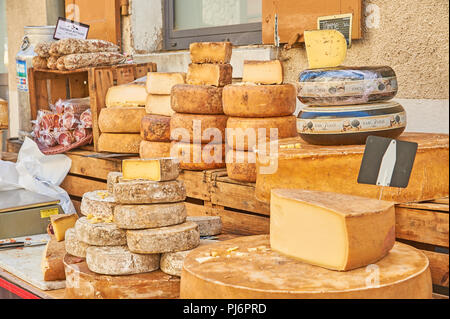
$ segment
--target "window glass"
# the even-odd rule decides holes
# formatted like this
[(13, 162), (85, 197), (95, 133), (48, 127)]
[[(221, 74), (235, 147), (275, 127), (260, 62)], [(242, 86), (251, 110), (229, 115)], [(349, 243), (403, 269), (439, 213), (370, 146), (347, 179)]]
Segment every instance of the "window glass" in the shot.
[(0, 73), (7, 73), (7, 44), (6, 13), (6, 0), (0, 0)]

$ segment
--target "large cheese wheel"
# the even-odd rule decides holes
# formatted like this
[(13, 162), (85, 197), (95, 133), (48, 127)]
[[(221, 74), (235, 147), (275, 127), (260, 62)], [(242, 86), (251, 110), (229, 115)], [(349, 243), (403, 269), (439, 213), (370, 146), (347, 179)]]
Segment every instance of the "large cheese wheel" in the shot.
[(138, 154), (141, 141), (141, 137), (140, 134), (129, 134), (107, 133), (102, 133), (99, 138), (98, 143), (98, 148), (100, 152), (120, 153), (129, 154)]
[(171, 123), (171, 135), (172, 139), (178, 141), (182, 138), (181, 142), (188, 143), (188, 142), (195, 143), (201, 143), (206, 144), (211, 143), (218, 144), (222, 144), (224, 140), (228, 117), (224, 115), (206, 115), (188, 114), (176, 113), (172, 116)]
[(283, 85), (230, 85), (225, 87), (223, 93), (223, 108), (225, 114), (234, 117), (248, 117), (252, 118), (265, 117), (275, 117), (292, 115), (296, 109), (296, 87), (290, 84)]
[(122, 229), (145, 229), (165, 227), (184, 223), (186, 220), (187, 213), (184, 201), (179, 203), (145, 205), (120, 205), (116, 207), (114, 215), (114, 222)]
[(170, 122), (171, 118), (169, 116), (151, 115), (147, 115), (142, 118), (141, 125), (141, 135), (142, 139), (146, 141), (159, 142), (170, 142)]
[(159, 269), (160, 258), (160, 254), (152, 254), (144, 255), (131, 253), (126, 246), (100, 247), (93, 247), (88, 247), (86, 254), (86, 260), (89, 270), (99, 274), (108, 275), (127, 275), (152, 272)]
[(169, 157), (171, 153), (171, 143), (169, 142), (160, 142), (142, 141), (140, 144), (140, 148), (139, 152), (141, 160), (142, 159), (149, 159), (156, 158)]
[(177, 85), (172, 88), (171, 101), (171, 105), (173, 110), (178, 113), (201, 114), (223, 114), (222, 97), (223, 88), (221, 87), (198, 85), (193, 85), (186, 84), (182, 85)]
[(385, 187), (380, 194), (380, 187), (374, 185), (358, 184), (358, 178), (365, 147), (361, 145), (335, 146), (316, 146), (305, 143), (301, 138), (287, 139), (279, 142), (278, 150), (274, 153), (260, 158), (260, 151), (257, 160), (257, 171), (256, 196), (258, 200), (269, 203), (271, 190), (277, 188), (300, 189), (330, 192), (387, 200), (399, 203), (424, 201), (446, 197), (449, 193), (449, 135), (418, 133), (405, 133), (398, 140), (418, 143), (418, 149), (408, 186), (404, 188), (395, 188)]
[(183, 202), (186, 198), (186, 190), (183, 181), (178, 180), (163, 182), (157, 182), (145, 180), (138, 180), (134, 181), (123, 181), (114, 185), (114, 196), (117, 202), (121, 204), (152, 204)]
[(109, 108), (103, 108), (100, 113), (98, 121), (99, 128), (101, 132), (108, 133), (140, 133), (141, 122), (146, 113), (145, 109), (140, 107), (113, 107)]
[(159, 271), (141, 274), (117, 276), (100, 275), (89, 270), (86, 262), (82, 259), (68, 255), (64, 257), (64, 263), (66, 275), (66, 287), (64, 297), (67, 299), (174, 299), (179, 297), (179, 293), (180, 281), (178, 277), (172, 276)]
[(118, 246), (126, 244), (126, 232), (123, 230), (118, 228), (115, 224), (111, 223), (92, 223), (85, 217), (84, 217), (77, 220), (75, 227), (76, 233), (78, 240), (90, 245), (97, 246)]
[(236, 150), (251, 151), (258, 143), (261, 139), (264, 140), (264, 136), (267, 142), (290, 137), (298, 137), (297, 126), (297, 120), (295, 116), (286, 116), (284, 117), (258, 118), (240, 118), (230, 117), (227, 126), (227, 142), (229, 146)]
[(65, 236), (65, 248), (67, 253), (77, 257), (84, 258), (86, 257), (86, 250), (91, 246), (79, 240), (78, 239), (77, 237), (75, 228), (71, 228), (66, 231)]
[(88, 192), (83, 195), (82, 202), (80, 208), (81, 214), (85, 216), (92, 215), (96, 217), (109, 217), (113, 216), (114, 211), (114, 207), (117, 205), (112, 193), (105, 191), (101, 190), (101, 191)]
[(221, 144), (210, 145), (206, 144), (193, 144), (172, 142), (171, 156), (178, 157), (180, 160), (180, 168), (184, 170), (207, 170), (224, 168), (226, 167), (225, 158), (225, 154), (226, 144), (219, 145)]
[(189, 250), (198, 247), (200, 240), (200, 236), (197, 223), (187, 222), (182, 224), (174, 226), (153, 229), (139, 230), (127, 230), (127, 241), (130, 251), (141, 254), (152, 254), (172, 252)]
[[(269, 236), (242, 237), (208, 246), (199, 247), (185, 258), (181, 280), (181, 299), (188, 299), (417, 299), (430, 299), (432, 295), (432, 285), (428, 259), (421, 251), (398, 242), (386, 257), (373, 265), (345, 272), (334, 271), (304, 263), (270, 250)], [(219, 257), (210, 257), (211, 251), (215, 251)]]
[(234, 180), (241, 181), (239, 182), (255, 183), (257, 178), (256, 167), (256, 153), (252, 152), (241, 151), (229, 150), (226, 155), (227, 171), (228, 177)]

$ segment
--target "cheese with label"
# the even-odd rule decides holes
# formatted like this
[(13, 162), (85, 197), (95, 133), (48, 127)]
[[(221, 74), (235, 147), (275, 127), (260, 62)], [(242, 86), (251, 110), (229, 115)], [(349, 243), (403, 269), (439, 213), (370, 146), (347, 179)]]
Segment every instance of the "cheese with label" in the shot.
[(170, 203), (183, 202), (186, 198), (186, 190), (183, 181), (176, 180), (176, 181), (159, 182), (140, 180), (136, 181), (124, 181), (114, 185), (114, 196), (117, 202), (121, 204), (147, 204)]
[(222, 224), (221, 217), (219, 216), (189, 216), (186, 221), (195, 223), (199, 226), (199, 230), (200, 236), (215, 236), (221, 234), (222, 230)]
[(186, 207), (184, 202), (180, 202), (178, 203), (143, 205), (120, 205), (115, 208), (114, 221), (119, 228), (124, 229), (129, 229), (133, 230), (157, 228), (171, 226), (185, 223), (187, 214)]
[(264, 141), (268, 142), (290, 137), (298, 137), (297, 126), (297, 120), (295, 116), (286, 116), (284, 117), (258, 118), (240, 118), (230, 117), (227, 124), (227, 142), (229, 146), (236, 150), (249, 151), (259, 144), (259, 141)]
[(248, 117), (257, 118), (285, 116), (292, 115), (296, 109), (297, 92), (295, 86), (290, 84), (278, 85), (252, 85), (246, 84), (244, 85), (229, 85), (224, 88), (223, 93), (223, 110), (226, 115), (234, 117)]
[(61, 215), (56, 215), (50, 216), (53, 232), (57, 241), (64, 241), (65, 237), (65, 234), (68, 229), (74, 227), (75, 223), (77, 222), (78, 218), (77, 214), (69, 214), (71, 215), (63, 214), (59, 214)]
[(174, 299), (179, 297), (180, 281), (178, 277), (168, 275), (158, 270), (148, 273), (129, 275), (115, 276), (103, 275), (97, 274), (89, 270), (85, 260), (68, 255), (64, 259), (64, 264), (66, 272), (66, 287), (64, 294), (64, 299), (168, 299)]
[(344, 271), (366, 266), (382, 259), (393, 248), (395, 241), (395, 210), (394, 203), (361, 197), (332, 193), (301, 190), (273, 189), (271, 198), (270, 237), (271, 249), (310, 264), (333, 270)]
[(99, 138), (98, 143), (98, 148), (100, 152), (120, 153), (129, 154), (138, 154), (140, 146), (141, 140), (140, 134), (104, 133), (102, 133)]
[(140, 145), (140, 149), (139, 153), (141, 159), (149, 159), (163, 157), (170, 157), (171, 155), (171, 143), (169, 142), (160, 142), (142, 141)]
[(67, 253), (73, 256), (81, 258), (86, 258), (86, 251), (89, 246), (90, 248), (90, 245), (78, 240), (76, 233), (75, 228), (71, 228), (66, 231), (65, 238), (65, 249)]
[[(416, 202), (431, 200), (449, 196), (449, 136), (444, 134), (410, 133), (405, 133), (398, 140), (418, 143), (418, 148), (409, 183), (407, 188), (397, 188), (385, 187), (380, 194), (380, 187), (374, 185), (358, 184), (358, 177), (365, 148), (365, 145), (331, 146), (316, 146), (305, 143), (301, 138), (287, 139), (279, 142), (277, 153), (261, 156), (259, 151), (257, 158), (257, 171), (256, 196), (258, 200), (269, 203), (271, 189), (282, 188), (313, 190), (339, 193), (392, 201), (397, 203)], [(268, 169), (270, 173), (263, 174)]]
[(100, 113), (98, 120), (99, 130), (104, 133), (140, 133), (141, 123), (142, 119), (146, 114), (145, 108), (140, 107), (113, 107), (109, 108), (103, 108)]
[(120, 229), (113, 223), (95, 223), (91, 222), (88, 218), (84, 217), (78, 220), (75, 226), (76, 233), (78, 240), (90, 245), (95, 246), (117, 246), (126, 245), (126, 233), (124, 230)]
[(243, 73), (243, 77), (242, 81), (251, 83), (268, 85), (279, 84), (283, 84), (283, 66), (280, 60), (271, 60), (269, 61), (244, 61)]
[[(91, 215), (97, 217), (103, 217), (107, 218), (113, 216), (113, 211), (116, 204), (115, 200), (111, 192), (104, 190), (95, 191), (86, 193), (83, 196), (81, 204), (80, 209), (81, 214), (85, 216)], [(114, 177), (108, 175), (108, 183), (111, 184), (113, 180), (117, 180), (118, 177)]]
[(227, 173), (229, 178), (242, 182), (251, 183), (255, 183), (257, 178), (256, 169), (256, 153), (252, 152), (241, 151), (229, 150), (226, 155), (227, 169)]
[(147, 115), (143, 117), (141, 124), (141, 135), (142, 139), (146, 141), (157, 142), (170, 142), (170, 123), (171, 117), (167, 116), (155, 115)]
[(50, 236), (50, 239), (47, 244), (43, 253), (41, 261), (41, 269), (43, 276), (43, 281), (54, 281), (65, 280), (65, 273), (64, 268), (63, 259), (66, 253), (65, 249), (65, 245), (64, 241), (58, 241), (55, 236)]
[(152, 254), (182, 251), (193, 249), (199, 246), (200, 242), (200, 236), (197, 223), (187, 222), (186, 223), (174, 226), (153, 229), (141, 230), (127, 230), (127, 240), (130, 251), (141, 254)]
[(178, 84), (184, 84), (186, 81), (186, 73), (179, 73), (175, 72), (173, 73), (153, 72), (149, 72), (147, 78), (147, 91), (149, 94), (160, 95), (170, 95), (171, 93), (172, 87)]
[(180, 143), (174, 141), (172, 144), (171, 156), (177, 156), (180, 160), (180, 168), (184, 170), (191, 170), (198, 171), (224, 168), (226, 167), (225, 158), (225, 154), (226, 144), (215, 144), (211, 145), (205, 144), (198, 144)]
[[(188, 255), (184, 261), (181, 279), (180, 299), (432, 299), (432, 285), (428, 259), (421, 251), (398, 242), (386, 257), (372, 265), (345, 272), (334, 271), (304, 263), (276, 252), (269, 249), (269, 236), (250, 236), (217, 243), (213, 247), (209, 246), (199, 247)], [(218, 257), (210, 258), (213, 249)]]
[(108, 275), (127, 275), (145, 273), (151, 272), (159, 269), (160, 259), (160, 254), (147, 254), (147, 255), (131, 253), (126, 246), (115, 246), (113, 247), (88, 247), (86, 255), (86, 263), (91, 271), (99, 274)]
[(205, 85), (195, 85), (186, 84), (174, 86), (172, 90), (171, 105), (173, 110), (178, 113), (201, 114), (223, 114), (222, 97), (222, 93), (225, 88)]
[(347, 54), (347, 43), (343, 34), (337, 30), (315, 30), (313, 31), (305, 31), (304, 33), (305, 45), (309, 64), (309, 68), (315, 68), (338, 67), (344, 62)]
[(115, 107), (120, 106), (127, 107), (125, 106), (132, 107), (145, 106), (148, 94), (144, 83), (133, 83), (129, 84), (126, 84), (109, 88), (106, 97), (106, 107)]
[(218, 87), (222, 87), (232, 83), (232, 79), (233, 67), (229, 64), (197, 64), (193, 63), (189, 65), (187, 77), (187, 84), (196, 85), (209, 85)]
[[(113, 190), (113, 188), (116, 183), (118, 183), (123, 176), (124, 175), (120, 172), (110, 172), (107, 177), (107, 190), (110, 195), (111, 193), (111, 197), (114, 198), (113, 195), (114, 188)], [(81, 211), (83, 215), (86, 215), (82, 209), (82, 211)], [(82, 204), (83, 206), (83, 202), (82, 200)], [(88, 212), (87, 208), (86, 211), (87, 212)], [(108, 216), (105, 217), (109, 217), (109, 214)]]
[(171, 136), (173, 140), (179, 141), (180, 137), (183, 139), (182, 142), (187, 143), (189, 142), (194, 143), (201, 143), (206, 144), (211, 143), (218, 144), (222, 144), (225, 136), (225, 131), (227, 124), (228, 117), (224, 115), (210, 115), (188, 114), (176, 113), (172, 116), (171, 123)]
[(169, 95), (159, 95), (149, 94), (146, 103), (145, 108), (147, 113), (150, 114), (170, 117), (171, 116), (175, 113), (172, 109), (171, 106), (171, 96)]
[(190, 44), (190, 51), (191, 61), (194, 63), (208, 63), (225, 64), (230, 63), (231, 58), (232, 54), (232, 42), (197, 42)]
[(177, 179), (180, 173), (179, 162), (178, 158), (158, 158), (154, 159), (130, 159), (122, 161), (123, 180), (134, 180), (141, 179), (155, 181), (169, 181)]

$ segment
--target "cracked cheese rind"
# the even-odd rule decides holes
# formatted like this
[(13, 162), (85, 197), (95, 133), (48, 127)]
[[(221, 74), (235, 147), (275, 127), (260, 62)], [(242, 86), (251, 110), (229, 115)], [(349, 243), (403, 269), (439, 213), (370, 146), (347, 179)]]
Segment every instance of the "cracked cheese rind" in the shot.
[[(81, 214), (85, 216), (92, 215), (96, 217), (109, 217), (113, 216), (114, 207), (117, 205), (112, 193), (106, 190), (100, 190), (98, 191), (88, 192), (83, 195), (82, 202), (80, 208)], [(113, 176), (112, 174), (110, 178), (108, 175), (108, 188), (111, 188), (110, 184), (112, 183)]]
[(75, 225), (76, 234), (78, 240), (90, 245), (95, 246), (118, 246), (126, 244), (126, 233), (124, 230), (120, 229), (113, 223), (92, 223), (85, 217), (79, 219)]

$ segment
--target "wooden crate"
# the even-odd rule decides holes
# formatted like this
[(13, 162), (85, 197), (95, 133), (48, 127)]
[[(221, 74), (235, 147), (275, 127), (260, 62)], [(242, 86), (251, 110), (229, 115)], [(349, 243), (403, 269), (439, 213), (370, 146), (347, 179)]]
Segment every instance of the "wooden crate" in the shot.
[(129, 64), (110, 66), (88, 68), (69, 71), (30, 69), (30, 103), (32, 120), (36, 118), (38, 110), (48, 110), (50, 104), (54, 104), (60, 99), (66, 99), (90, 97), (92, 115), (93, 120), (94, 149), (98, 150), (97, 144), (100, 133), (98, 126), (98, 119), (101, 109), (105, 107), (105, 100), (108, 89), (113, 86), (132, 82), (138, 78), (145, 76), (150, 72), (157, 72), (157, 67), (155, 63), (146, 63), (142, 64)]

